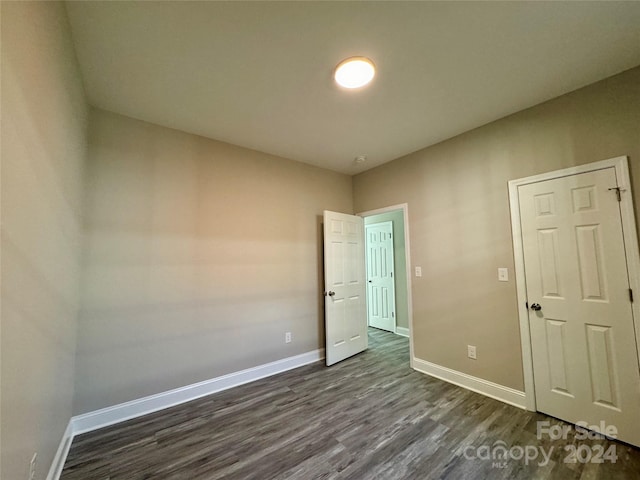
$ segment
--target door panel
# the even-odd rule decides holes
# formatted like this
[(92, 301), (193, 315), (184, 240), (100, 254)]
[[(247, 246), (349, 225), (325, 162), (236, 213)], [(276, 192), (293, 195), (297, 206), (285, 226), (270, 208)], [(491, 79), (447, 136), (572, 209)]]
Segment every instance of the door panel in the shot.
[(325, 302), (325, 325), (326, 365), (331, 365), (366, 349), (368, 343), (366, 317), (364, 250), (364, 237), (363, 218), (334, 212), (324, 211)]
[(546, 319), (546, 338), (548, 354), (548, 367), (550, 382), (549, 386), (554, 392), (572, 396), (568, 378), (570, 373), (567, 371), (566, 350), (567, 335), (566, 332), (566, 322), (550, 319)]
[(615, 192), (608, 189), (617, 185), (615, 168), (600, 170), (518, 186), (528, 303), (539, 303), (542, 308), (538, 311), (529, 310), (529, 317), (536, 397), (538, 410), (574, 423), (585, 421), (595, 426), (601, 421), (618, 428), (618, 439), (640, 446), (640, 379), (624, 246), (620, 209)]
[(610, 327), (604, 327), (596, 325), (587, 325), (587, 339), (589, 356), (588, 360), (593, 367), (591, 371), (592, 393), (592, 401), (603, 406), (619, 408), (618, 399), (618, 387), (615, 373), (617, 370), (614, 365), (612, 337), (612, 331)]
[(554, 297), (559, 298), (562, 296), (560, 292), (560, 276), (558, 270), (559, 259), (558, 258), (558, 242), (557, 229), (542, 229), (538, 231), (538, 241), (540, 261), (542, 288), (543, 297)]
[(606, 300), (605, 276), (603, 271), (602, 260), (603, 256), (599, 225), (586, 225), (576, 227), (576, 239), (578, 255), (578, 268), (580, 272), (582, 299), (586, 301), (599, 300)]
[(366, 234), (367, 285), (368, 291), (367, 302), (368, 324), (373, 327), (393, 332), (395, 333), (395, 281), (393, 275), (394, 268), (393, 235), (393, 222), (382, 222), (365, 226)]

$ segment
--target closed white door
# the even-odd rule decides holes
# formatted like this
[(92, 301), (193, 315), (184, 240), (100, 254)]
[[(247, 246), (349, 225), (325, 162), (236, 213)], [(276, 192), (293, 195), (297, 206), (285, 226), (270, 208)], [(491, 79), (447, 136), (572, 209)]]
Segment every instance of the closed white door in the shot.
[(393, 223), (389, 221), (365, 226), (366, 248), (367, 286), (367, 302), (368, 322), (370, 326), (395, 333), (395, 298), (394, 271), (393, 242)]
[(357, 216), (325, 211), (324, 216), (325, 309), (326, 366), (328, 366), (352, 356), (367, 349), (368, 344), (367, 333), (365, 274), (364, 230), (363, 219)]
[(573, 423), (584, 421), (591, 425), (614, 425), (618, 431), (618, 439), (640, 446), (640, 376), (627, 269), (620, 208), (615, 190), (609, 190), (618, 185), (614, 167), (525, 185), (518, 187), (533, 363), (537, 410)]

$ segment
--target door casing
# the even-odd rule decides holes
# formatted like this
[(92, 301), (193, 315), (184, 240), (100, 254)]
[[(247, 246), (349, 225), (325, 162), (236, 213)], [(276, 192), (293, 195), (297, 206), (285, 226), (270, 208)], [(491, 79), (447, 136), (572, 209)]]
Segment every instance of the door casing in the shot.
[[(529, 315), (526, 307), (527, 297), (525, 276), (524, 257), (520, 219), (520, 209), (518, 191), (518, 187), (527, 184), (614, 167), (621, 191), (621, 200), (620, 204), (623, 232), (630, 287), (640, 297), (640, 256), (628, 165), (628, 158), (623, 156), (519, 179), (508, 181), (515, 268), (515, 274), (518, 304), (525, 392), (525, 403), (527, 410), (536, 411), (536, 404), (531, 341), (529, 326)], [(636, 300), (632, 305), (634, 328), (637, 340), (640, 339), (640, 300)], [(636, 343), (638, 359), (640, 359), (640, 344)]]

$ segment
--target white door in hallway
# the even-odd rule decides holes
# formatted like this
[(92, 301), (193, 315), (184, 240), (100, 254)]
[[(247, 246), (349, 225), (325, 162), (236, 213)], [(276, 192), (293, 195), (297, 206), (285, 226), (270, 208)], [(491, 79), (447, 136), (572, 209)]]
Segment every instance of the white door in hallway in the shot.
[(612, 167), (519, 186), (518, 190), (533, 363), (536, 405), (540, 411), (573, 423), (583, 421), (596, 426), (601, 422), (617, 427), (619, 440), (640, 446), (640, 376), (620, 207), (614, 187), (618, 186), (615, 169)]
[(391, 221), (365, 225), (367, 284), (367, 306), (368, 324), (373, 327), (389, 331), (395, 333), (395, 299), (393, 241), (393, 223)]
[(334, 212), (324, 211), (325, 312), (325, 320), (326, 366), (331, 365), (366, 350), (368, 346), (366, 308), (364, 233), (364, 223), (361, 217)]

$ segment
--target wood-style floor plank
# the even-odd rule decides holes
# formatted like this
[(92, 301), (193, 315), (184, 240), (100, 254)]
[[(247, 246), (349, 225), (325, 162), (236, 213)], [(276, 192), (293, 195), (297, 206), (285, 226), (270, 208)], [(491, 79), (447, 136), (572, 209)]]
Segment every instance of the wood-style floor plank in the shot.
[[(537, 421), (548, 420), (553, 425), (565, 425), (560, 421), (538, 413), (528, 412), (410, 370), (408, 339), (370, 328), (368, 351), (328, 368), (319, 363), (300, 368), (74, 438), (61, 480), (157, 480), (334, 479), (345, 480), (368, 479), (578, 479), (583, 480), (640, 479), (640, 449), (606, 439), (576, 441), (572, 431), (567, 440), (536, 439)], [(537, 448), (552, 452), (548, 464), (539, 464), (543, 456), (531, 461), (509, 458), (500, 462), (467, 456), (497, 446)], [(567, 445), (585, 445), (591, 453), (601, 446), (605, 451), (613, 444), (618, 458), (615, 463), (565, 463)]]

